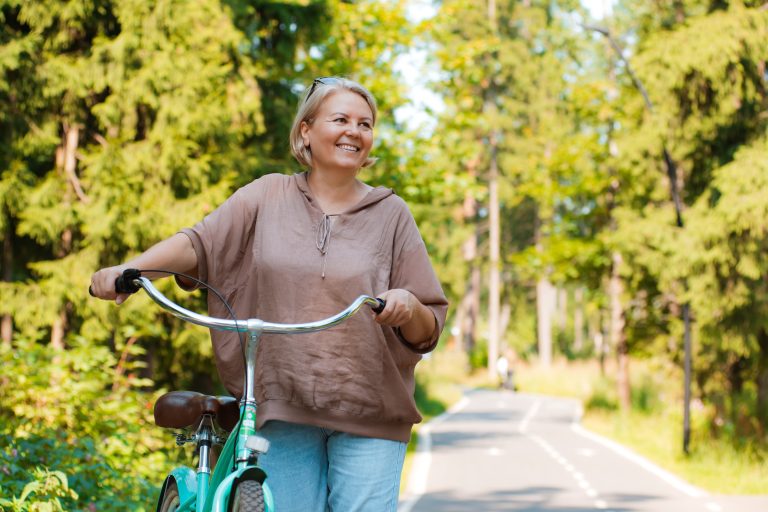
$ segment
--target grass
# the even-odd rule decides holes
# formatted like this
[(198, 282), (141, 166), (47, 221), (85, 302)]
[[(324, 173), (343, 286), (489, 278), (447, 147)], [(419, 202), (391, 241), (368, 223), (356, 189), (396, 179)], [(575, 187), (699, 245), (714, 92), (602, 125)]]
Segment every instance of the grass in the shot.
[(768, 494), (768, 466), (765, 449), (758, 451), (740, 450), (728, 442), (712, 440), (705, 435), (697, 435), (697, 430), (693, 431), (690, 447), (690, 454), (686, 456), (682, 449), (682, 415), (673, 413), (649, 415), (635, 412), (610, 414), (593, 410), (584, 417), (583, 425), (590, 430), (621, 443), (695, 486), (716, 494)]
[[(518, 364), (515, 369), (515, 381), (519, 391), (580, 399), (586, 409), (582, 424), (590, 430), (620, 443), (694, 485), (712, 493), (727, 494), (768, 494), (768, 443), (744, 439), (715, 439), (709, 435), (707, 406), (695, 401), (692, 408), (692, 432), (689, 455), (682, 452), (682, 405), (679, 397), (682, 380), (676, 368), (655, 367), (648, 363), (633, 360), (630, 369), (633, 388), (633, 409), (627, 412), (620, 412), (616, 397), (613, 364), (607, 364), (603, 373), (596, 362), (567, 362), (560, 360), (547, 369), (534, 364)], [(460, 399), (463, 388), (486, 387), (492, 384), (483, 370), (467, 377), (467, 359), (462, 353), (443, 351), (420, 363), (417, 372), (417, 402), (425, 422), (441, 413)], [(406, 485), (415, 449), (418, 430), (417, 425), (408, 448), (401, 487)]]
[(691, 409), (691, 438), (688, 455), (684, 454), (682, 447), (682, 402), (679, 396), (683, 385), (678, 369), (657, 367), (645, 362), (632, 361), (630, 368), (633, 408), (625, 412), (619, 411), (616, 397), (613, 365), (607, 365), (603, 374), (596, 362), (571, 362), (557, 361), (549, 370), (534, 366), (524, 366), (517, 372), (520, 391), (579, 398), (586, 407), (582, 425), (592, 431), (622, 444), (690, 483), (711, 493), (730, 494), (768, 494), (768, 444), (744, 439), (715, 439), (709, 434), (707, 405), (694, 400)]

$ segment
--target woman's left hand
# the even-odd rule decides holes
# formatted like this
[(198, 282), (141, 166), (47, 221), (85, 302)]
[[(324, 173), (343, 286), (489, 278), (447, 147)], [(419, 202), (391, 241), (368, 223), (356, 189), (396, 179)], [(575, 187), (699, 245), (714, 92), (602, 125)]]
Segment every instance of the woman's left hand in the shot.
[(386, 306), (382, 312), (375, 316), (376, 321), (380, 324), (395, 327), (401, 327), (412, 320), (415, 312), (419, 306), (423, 307), (417, 298), (410, 292), (404, 289), (390, 289), (377, 297), (386, 301)]
[(436, 319), (431, 309), (420, 302), (418, 298), (405, 289), (391, 289), (379, 295), (378, 298), (386, 300), (386, 305), (383, 311), (374, 317), (379, 324), (400, 328), (402, 337), (410, 343), (417, 346), (429, 342), (432, 337), (436, 327)]

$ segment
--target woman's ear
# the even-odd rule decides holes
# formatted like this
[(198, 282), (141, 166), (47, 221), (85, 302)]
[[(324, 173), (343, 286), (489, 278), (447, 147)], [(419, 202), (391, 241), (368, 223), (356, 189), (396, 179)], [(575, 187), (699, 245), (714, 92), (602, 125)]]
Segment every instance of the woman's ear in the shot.
[(309, 126), (307, 122), (306, 121), (302, 121), (300, 125), (300, 132), (302, 139), (304, 147), (309, 147)]

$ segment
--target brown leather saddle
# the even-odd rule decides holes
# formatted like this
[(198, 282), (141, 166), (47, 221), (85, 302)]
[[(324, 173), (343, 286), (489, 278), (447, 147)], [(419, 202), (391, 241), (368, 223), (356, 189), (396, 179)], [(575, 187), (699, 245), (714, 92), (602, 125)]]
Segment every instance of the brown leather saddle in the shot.
[(239, 420), (239, 402), (236, 398), (223, 396), (217, 397), (191, 391), (172, 391), (161, 396), (154, 405), (154, 416), (156, 425), (168, 428), (182, 428), (197, 427), (204, 415), (210, 415), (216, 424), (226, 431), (231, 432)]

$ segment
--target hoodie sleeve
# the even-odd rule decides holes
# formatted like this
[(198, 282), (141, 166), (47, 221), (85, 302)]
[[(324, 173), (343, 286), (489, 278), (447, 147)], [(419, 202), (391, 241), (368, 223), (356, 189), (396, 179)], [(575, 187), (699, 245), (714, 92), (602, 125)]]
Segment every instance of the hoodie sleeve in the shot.
[(404, 210), (400, 216), (395, 234), (393, 260), (390, 284), (391, 289), (399, 288), (408, 290), (433, 312), (435, 319), (435, 328), (429, 340), (417, 346), (412, 344), (402, 336), (399, 329), (395, 329), (396, 334), (407, 347), (417, 353), (427, 353), (435, 348), (445, 323), (448, 306), (448, 302), (433, 268), (424, 242), (413, 217), (403, 201)]
[(259, 201), (262, 187), (259, 179), (239, 189), (215, 210), (194, 226), (180, 230), (190, 238), (198, 260), (198, 278), (216, 287), (226, 288), (233, 276), (239, 275), (238, 271), (243, 259), (243, 254), (250, 241), (253, 231), (252, 227), (256, 220)]

